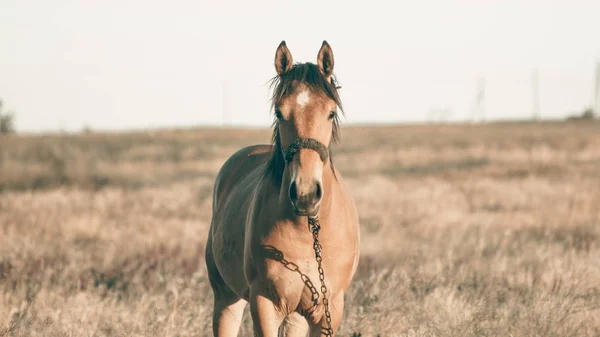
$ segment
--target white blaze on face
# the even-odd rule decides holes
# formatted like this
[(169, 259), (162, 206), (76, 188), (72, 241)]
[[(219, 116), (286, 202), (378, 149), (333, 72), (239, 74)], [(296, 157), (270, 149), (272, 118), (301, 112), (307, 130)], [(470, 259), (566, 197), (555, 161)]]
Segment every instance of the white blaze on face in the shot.
[(304, 90), (304, 91), (298, 94), (297, 97), (296, 103), (301, 107), (303, 107), (307, 105), (309, 103), (310, 99), (310, 94), (308, 90)]

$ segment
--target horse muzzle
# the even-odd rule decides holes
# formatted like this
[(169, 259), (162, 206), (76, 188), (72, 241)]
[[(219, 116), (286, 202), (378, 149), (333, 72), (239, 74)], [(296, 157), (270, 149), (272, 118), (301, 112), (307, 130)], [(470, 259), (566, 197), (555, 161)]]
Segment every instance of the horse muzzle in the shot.
[(295, 213), (300, 216), (313, 216), (317, 214), (319, 210), (323, 193), (322, 187), (320, 182), (314, 182), (310, 184), (304, 184), (300, 186), (295, 180), (290, 184), (289, 191), (289, 198), (292, 204)]
[[(294, 175), (290, 184), (288, 194), (295, 213), (300, 216), (314, 216), (318, 213), (323, 195), (323, 190), (320, 173), (312, 177), (304, 176), (304, 180), (301, 176)], [(329, 154), (328, 148), (323, 144), (316, 140), (311, 138), (298, 138), (286, 148), (284, 155), (285, 159), (288, 164), (292, 161), (295, 155), (299, 153), (301, 149), (308, 149), (313, 150), (318, 153), (320, 159), (324, 163), (328, 160)]]

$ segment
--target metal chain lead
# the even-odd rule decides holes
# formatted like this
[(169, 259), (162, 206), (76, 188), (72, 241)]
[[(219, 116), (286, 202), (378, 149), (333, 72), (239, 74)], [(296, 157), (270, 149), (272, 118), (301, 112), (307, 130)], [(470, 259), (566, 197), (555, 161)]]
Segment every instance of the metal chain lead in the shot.
[(325, 284), (324, 275), (324, 271), (322, 267), (322, 247), (319, 242), (318, 236), (320, 229), (320, 224), (318, 216), (312, 216), (308, 218), (309, 228), (313, 236), (314, 242), (313, 248), (314, 248), (316, 260), (318, 265), (319, 278), (321, 283), (321, 291), (323, 294), (323, 302), (325, 309), (325, 315), (327, 327), (323, 327), (321, 333), (328, 337), (333, 336), (333, 330), (331, 326), (331, 315), (329, 309), (329, 301), (327, 297), (327, 288)]
[(313, 303), (313, 307), (309, 310), (314, 310), (318, 306), (319, 294), (316, 288), (308, 276), (300, 271), (300, 269), (298, 265), (285, 259), (281, 253), (282, 252), (275, 252), (276, 255), (274, 257), (276, 260), (281, 262), (287, 269), (291, 271), (299, 274), (302, 281), (309, 289), (311, 293), (311, 299)]

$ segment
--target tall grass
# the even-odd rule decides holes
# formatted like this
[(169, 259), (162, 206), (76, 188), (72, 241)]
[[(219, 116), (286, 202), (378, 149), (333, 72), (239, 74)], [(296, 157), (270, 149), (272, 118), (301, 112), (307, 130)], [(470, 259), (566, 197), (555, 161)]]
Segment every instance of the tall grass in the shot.
[[(343, 130), (341, 145), (336, 146), (334, 160), (351, 189), (361, 217), (362, 244), (359, 270), (346, 297), (345, 316), (339, 335), (348, 336), (599, 336), (600, 332), (600, 124), (558, 123), (554, 124), (504, 124), (476, 126), (348, 127)], [(241, 145), (269, 141), (269, 130), (182, 130), (147, 133), (0, 137), (0, 336), (211, 336), (210, 321), (212, 298), (203, 261), (204, 244), (211, 215), (212, 180), (223, 161)], [(251, 336), (251, 320), (246, 314), (240, 335)]]

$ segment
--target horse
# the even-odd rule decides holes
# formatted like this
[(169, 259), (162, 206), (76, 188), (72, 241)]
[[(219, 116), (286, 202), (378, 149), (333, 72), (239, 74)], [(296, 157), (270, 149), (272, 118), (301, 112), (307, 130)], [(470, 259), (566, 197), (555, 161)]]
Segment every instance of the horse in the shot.
[(274, 111), (273, 131), (271, 144), (250, 145), (239, 150), (225, 160), (214, 181), (212, 217), (206, 245), (205, 260), (210, 284), (214, 295), (212, 325), (214, 336), (229, 337), (238, 335), (245, 307), (249, 302), (254, 336), (334, 336), (341, 324), (344, 307), (344, 296), (358, 267), (360, 239), (358, 212), (347, 186), (333, 164), (331, 145), (338, 141), (340, 113), (344, 113), (338, 91), (339, 87), (333, 71), (334, 63), (333, 50), (324, 40), (317, 55), (317, 63), (295, 63), (284, 39), (277, 47), (274, 63), (277, 75), (271, 79), (272, 94), (271, 107)]

